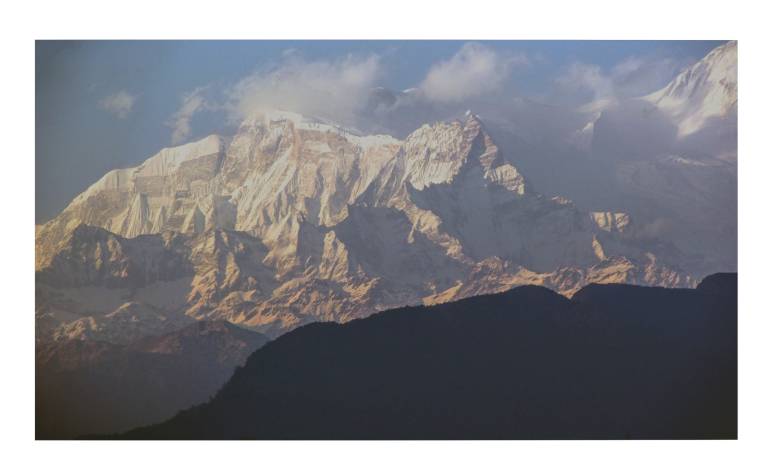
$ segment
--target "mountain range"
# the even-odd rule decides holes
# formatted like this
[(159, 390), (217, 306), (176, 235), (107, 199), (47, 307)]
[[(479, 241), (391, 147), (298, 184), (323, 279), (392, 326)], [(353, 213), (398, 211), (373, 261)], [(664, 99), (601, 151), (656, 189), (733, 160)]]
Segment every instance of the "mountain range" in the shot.
[(344, 321), (403, 304), (434, 303), (482, 293), (497, 292), (521, 284), (542, 284), (569, 295), (590, 282), (627, 282), (669, 286), (693, 286), (696, 278), (682, 269), (678, 250), (634, 234), (631, 216), (615, 210), (584, 212), (567, 199), (545, 197), (532, 190), (510, 159), (504, 156), (476, 116), (470, 114), (464, 121), (423, 126), (401, 142), (387, 136), (365, 137), (290, 113), (272, 112), (244, 123), (231, 143), (215, 136), (178, 148), (165, 150), (135, 168), (111, 172), (75, 199), (58, 217), (42, 226), (38, 234), (38, 285), (47, 315), (56, 320), (69, 320), (95, 304), (90, 296), (97, 290), (105, 304), (96, 311), (109, 312), (129, 300), (154, 309), (156, 314), (212, 320), (223, 319), (274, 335), (315, 320)]

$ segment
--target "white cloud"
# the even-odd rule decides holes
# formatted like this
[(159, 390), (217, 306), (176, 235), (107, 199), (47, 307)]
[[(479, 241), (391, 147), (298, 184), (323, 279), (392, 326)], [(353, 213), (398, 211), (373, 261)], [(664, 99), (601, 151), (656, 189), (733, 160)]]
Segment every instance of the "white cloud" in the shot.
[(588, 101), (592, 101), (614, 97), (614, 87), (612, 79), (604, 73), (601, 67), (596, 65), (580, 63), (573, 63), (567, 69), (564, 74), (556, 79), (556, 83), (566, 94), (585, 98)]
[(260, 69), (222, 90), (201, 88), (185, 95), (182, 105), (167, 124), (173, 128), (173, 143), (179, 143), (189, 136), (193, 116), (203, 111), (224, 111), (234, 125), (262, 109), (280, 109), (317, 116), (364, 129), (393, 129), (381, 125), (381, 114), (390, 114), (394, 122), (406, 120), (403, 116), (413, 113), (424, 121), (444, 116), (445, 108), (460, 107), (462, 99), (487, 98), (503, 86), (514, 66), (527, 63), (527, 59), (522, 55), (501, 54), (481, 44), (467, 43), (451, 59), (434, 65), (412, 94), (404, 95), (393, 92), (395, 104), (390, 104), (384, 112), (377, 110), (375, 92), (385, 75), (381, 59), (378, 55), (359, 56), (349, 55), (338, 58), (307, 60), (295, 49), (285, 50), (276, 64), (268, 69)]
[(554, 80), (562, 92), (579, 102), (609, 99), (622, 99), (646, 95), (666, 85), (681, 70), (686, 66), (687, 61), (669, 58), (655, 58), (629, 57), (606, 71), (598, 65), (581, 63), (577, 62), (570, 64), (563, 74)]
[(204, 96), (205, 87), (201, 87), (183, 95), (180, 108), (174, 113), (171, 119), (167, 124), (172, 128), (172, 135), (171, 140), (172, 144), (178, 144), (185, 140), (190, 135), (191, 129), (191, 121), (194, 115), (208, 107), (207, 101)]
[(429, 100), (437, 102), (457, 102), (468, 98), (482, 95), (499, 90), (510, 73), (513, 66), (527, 63), (527, 59), (523, 56), (502, 56), (489, 47), (476, 43), (467, 43), (449, 60), (438, 63), (431, 68), (419, 87)]
[(626, 97), (635, 97), (648, 94), (659, 89), (667, 84), (683, 69), (690, 64), (691, 60), (672, 58), (643, 58), (632, 56), (614, 66), (611, 71), (611, 76), (619, 95)]
[(121, 119), (126, 118), (130, 113), (138, 97), (122, 90), (104, 98), (99, 102), (99, 106), (104, 110), (112, 114)]
[(284, 55), (283, 62), (277, 67), (268, 72), (258, 71), (241, 80), (228, 91), (225, 107), (234, 121), (248, 116), (259, 109), (268, 108), (284, 109), (311, 115), (317, 115), (348, 123), (353, 123), (365, 104), (372, 89), (380, 78), (381, 70), (379, 58), (375, 55), (362, 58), (350, 56), (332, 61), (325, 60), (307, 61), (301, 58), (296, 51), (292, 51)]

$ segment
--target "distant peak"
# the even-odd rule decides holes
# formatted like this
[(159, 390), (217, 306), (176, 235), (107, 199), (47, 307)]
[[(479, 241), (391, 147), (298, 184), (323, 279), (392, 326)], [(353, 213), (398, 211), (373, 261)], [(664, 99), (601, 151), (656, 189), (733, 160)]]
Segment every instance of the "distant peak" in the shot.
[(725, 118), (734, 112), (737, 102), (737, 42), (731, 41), (712, 50), (702, 59), (685, 69), (663, 88), (642, 98), (652, 103), (679, 122), (678, 137), (684, 137), (690, 135), (702, 129), (711, 118)]
[(465, 127), (467, 126), (484, 127), (484, 124), (481, 119), (480, 116), (468, 109), (465, 113)]
[(464, 115), (467, 121), (474, 121), (481, 122), (480, 117), (479, 115), (470, 110), (466, 110)]

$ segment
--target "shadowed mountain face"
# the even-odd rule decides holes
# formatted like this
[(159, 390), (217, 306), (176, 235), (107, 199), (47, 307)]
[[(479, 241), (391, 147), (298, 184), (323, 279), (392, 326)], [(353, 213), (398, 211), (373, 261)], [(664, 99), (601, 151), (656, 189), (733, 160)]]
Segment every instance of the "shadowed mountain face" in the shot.
[(619, 285), (589, 285), (569, 299), (541, 287), (523, 286), (500, 294), (476, 297), (431, 307), (408, 307), (383, 312), (370, 318), (345, 324), (317, 323), (299, 328), (258, 349), (209, 403), (190, 409), (161, 424), (123, 434), (123, 438), (226, 439), (497, 439), (737, 438), (736, 274), (724, 274), (707, 277), (697, 289), (669, 289)]
[(231, 376), (234, 368), (244, 362), (248, 355), (268, 341), (263, 335), (223, 322), (200, 322), (161, 336), (150, 336), (125, 345), (87, 339), (72, 339), (38, 346), (36, 373), (36, 435), (37, 439), (70, 438), (87, 434), (120, 431), (168, 418), (180, 409), (204, 402)]

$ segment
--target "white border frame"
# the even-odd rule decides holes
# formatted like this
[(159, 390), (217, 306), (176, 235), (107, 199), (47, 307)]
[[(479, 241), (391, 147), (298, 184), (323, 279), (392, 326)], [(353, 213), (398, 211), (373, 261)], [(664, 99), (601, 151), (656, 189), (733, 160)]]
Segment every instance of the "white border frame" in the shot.
[[(2, 243), (3, 336), (2, 353), (2, 449), (5, 474), (205, 474), (400, 474), (507, 474), (518, 469), (522, 474), (728, 474), (765, 473), (766, 465), (760, 453), (768, 433), (766, 417), (766, 307), (761, 293), (768, 282), (765, 254), (766, 224), (764, 183), (768, 178), (764, 148), (766, 122), (758, 118), (766, 113), (765, 16), (750, 2), (645, 0), (641, 2), (581, 1), (494, 2), (487, 0), (424, 2), (397, 0), (370, 2), (337, 0), (276, 2), (135, 0), (108, 5), (105, 1), (69, 0), (6, 4), (3, 15), (2, 42), (4, 106), (0, 115), (3, 130)], [(744, 161), (739, 168), (740, 374), (739, 441), (717, 442), (318, 442), (34, 442), (33, 256), (34, 186), (34, 39), (82, 39), (109, 39), (269, 39), (739, 39), (740, 111), (739, 148)]]

